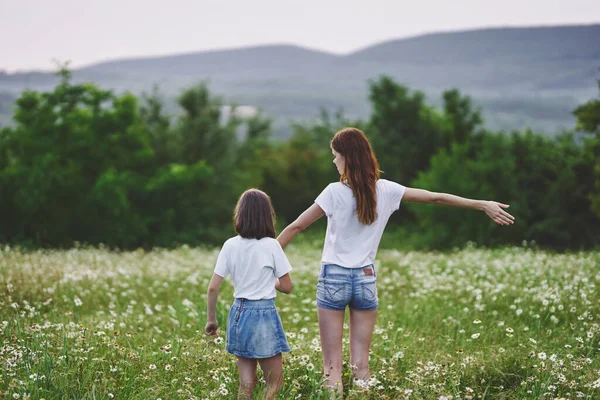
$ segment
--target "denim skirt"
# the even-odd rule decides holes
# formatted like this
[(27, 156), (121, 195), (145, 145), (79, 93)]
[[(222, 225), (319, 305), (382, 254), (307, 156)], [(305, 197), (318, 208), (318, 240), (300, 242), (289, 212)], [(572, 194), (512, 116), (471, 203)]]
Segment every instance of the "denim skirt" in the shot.
[(240, 357), (255, 359), (260, 358), (269, 358), (281, 353), (291, 351), (284, 332), (280, 317), (276, 309), (274, 299), (256, 300), (249, 300), (236, 298), (229, 311), (226, 333), (226, 351)]

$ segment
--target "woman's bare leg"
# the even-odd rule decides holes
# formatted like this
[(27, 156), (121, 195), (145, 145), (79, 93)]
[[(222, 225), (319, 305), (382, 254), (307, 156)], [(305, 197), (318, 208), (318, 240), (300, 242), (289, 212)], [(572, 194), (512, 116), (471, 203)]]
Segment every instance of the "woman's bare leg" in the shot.
[(366, 311), (350, 309), (350, 360), (352, 367), (353, 377), (359, 379), (366, 380), (370, 379), (369, 358), (369, 353), (372, 336), (376, 320), (377, 313), (377, 309)]
[(342, 344), (344, 317), (345, 311), (328, 310), (324, 308), (318, 307), (318, 317), (322, 350), (323, 350), (323, 366), (325, 379), (324, 384), (327, 388), (338, 392), (339, 396), (343, 394), (342, 375)]

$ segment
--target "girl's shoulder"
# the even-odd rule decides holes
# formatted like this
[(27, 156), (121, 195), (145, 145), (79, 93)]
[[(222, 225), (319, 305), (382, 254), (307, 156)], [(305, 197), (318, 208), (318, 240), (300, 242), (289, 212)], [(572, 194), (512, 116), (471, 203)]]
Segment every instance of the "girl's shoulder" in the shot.
[(248, 251), (251, 247), (255, 253), (260, 253), (264, 255), (272, 255), (277, 254), (283, 251), (281, 246), (278, 241), (274, 238), (268, 237), (264, 237), (260, 239), (253, 239), (244, 246), (244, 250)]
[(222, 247), (223, 249), (231, 247), (236, 245), (237, 242), (238, 244), (241, 238), (239, 235), (230, 238), (225, 241)]
[(237, 236), (228, 240), (228, 243), (231, 239), (231, 244), (241, 243), (245, 246), (257, 247), (264, 248), (272, 248), (275, 246), (280, 246), (278, 241), (274, 238), (268, 237), (264, 237), (260, 239), (245, 239), (239, 236)]
[(263, 246), (268, 248), (271, 249), (278, 247), (281, 247), (278, 241), (274, 238), (269, 237), (265, 237), (257, 241), (258, 242)]

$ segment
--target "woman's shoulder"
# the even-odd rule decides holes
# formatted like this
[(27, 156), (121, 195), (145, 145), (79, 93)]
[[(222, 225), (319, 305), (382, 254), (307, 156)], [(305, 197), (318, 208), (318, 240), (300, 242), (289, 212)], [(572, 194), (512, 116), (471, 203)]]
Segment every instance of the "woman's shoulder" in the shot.
[(325, 189), (326, 190), (340, 191), (344, 191), (350, 189), (350, 187), (346, 184), (342, 182), (338, 181), (337, 182), (333, 182), (327, 185)]
[(385, 187), (389, 187), (394, 186), (392, 187), (400, 186), (404, 186), (394, 181), (393, 181), (385, 179), (380, 179), (377, 181), (377, 185), (380, 186)]

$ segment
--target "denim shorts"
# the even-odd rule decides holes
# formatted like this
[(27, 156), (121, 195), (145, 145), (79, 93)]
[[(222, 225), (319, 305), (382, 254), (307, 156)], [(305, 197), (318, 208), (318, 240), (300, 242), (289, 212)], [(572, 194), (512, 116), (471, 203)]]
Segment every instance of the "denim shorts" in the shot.
[(344, 311), (347, 306), (356, 310), (374, 310), (378, 308), (378, 298), (376, 284), (376, 274), (374, 266), (370, 265), (359, 268), (347, 268), (332, 264), (327, 264), (322, 266), (317, 287), (317, 306), (326, 309)]
[(249, 300), (236, 298), (229, 311), (226, 333), (226, 349), (229, 353), (246, 358), (269, 358), (284, 352), (289, 352), (290, 348), (285, 335), (280, 318), (275, 306), (274, 299), (258, 300)]

